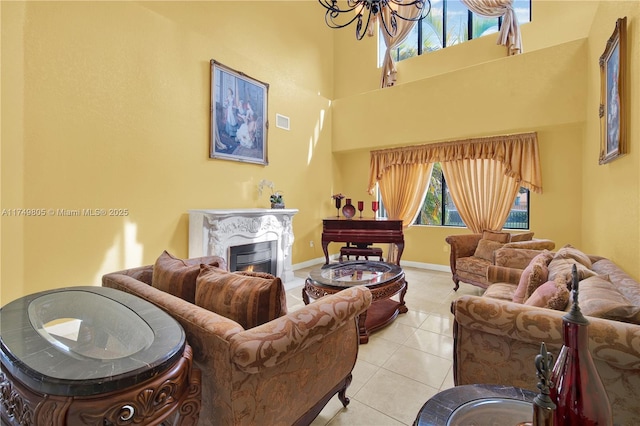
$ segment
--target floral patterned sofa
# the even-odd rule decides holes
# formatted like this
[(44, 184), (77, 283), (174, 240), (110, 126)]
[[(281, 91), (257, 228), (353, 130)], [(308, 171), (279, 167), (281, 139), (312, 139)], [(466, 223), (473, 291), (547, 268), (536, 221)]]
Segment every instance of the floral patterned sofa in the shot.
[(358, 351), (357, 316), (371, 305), (371, 292), (363, 286), (354, 287), (323, 298), (293, 312), (287, 313), (284, 288), (280, 280), (267, 274), (233, 273), (226, 271), (224, 261), (216, 257), (181, 260), (164, 253), (154, 264), (103, 275), (102, 285), (131, 293), (155, 304), (173, 316), (183, 327), (194, 354), (194, 363), (201, 372), (202, 402), (198, 425), (288, 425), (309, 424), (337, 392), (344, 406), (349, 403), (345, 393), (350, 382)]
[[(492, 282), (482, 296), (462, 296), (452, 303), (454, 318), (454, 381), (456, 385), (478, 383), (511, 385), (536, 391), (537, 380), (534, 359), (539, 352), (541, 342), (545, 342), (548, 350), (557, 356), (562, 345), (562, 316), (570, 309), (569, 290), (561, 285), (567, 281), (566, 270), (559, 272), (552, 263), (559, 260), (563, 268), (578, 262), (571, 257), (559, 258), (558, 254), (567, 247), (555, 253), (541, 251), (504, 248), (495, 252), (497, 265), (491, 267), (488, 274)], [(597, 256), (576, 255), (581, 261), (578, 272), (580, 277), (579, 296), (580, 307), (589, 320), (589, 348), (612, 405), (614, 425), (636, 425), (640, 416), (640, 310), (640, 284), (608, 259)], [(523, 303), (513, 302), (521, 283), (525, 285), (525, 298)], [(552, 297), (535, 298), (543, 285), (551, 289)]]
[(489, 266), (494, 264), (494, 252), (500, 248), (505, 247), (540, 250), (544, 249), (551, 250), (555, 248), (555, 242), (545, 239), (533, 239), (534, 232), (514, 233), (491, 231), (484, 231), (480, 233), (447, 236), (445, 241), (450, 244), (450, 265), (452, 273), (452, 279), (455, 285), (454, 290), (458, 290), (460, 281), (484, 288), (488, 287), (489, 283), (487, 273)]

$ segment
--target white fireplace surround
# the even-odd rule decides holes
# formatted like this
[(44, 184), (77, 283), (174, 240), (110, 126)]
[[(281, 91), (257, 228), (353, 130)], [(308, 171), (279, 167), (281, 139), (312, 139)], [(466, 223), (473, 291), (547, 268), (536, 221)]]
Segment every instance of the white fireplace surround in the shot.
[(197, 257), (214, 255), (224, 258), (229, 265), (229, 255), (231, 247), (254, 243), (270, 241), (277, 241), (277, 268), (276, 275), (284, 282), (294, 280), (291, 255), (294, 238), (292, 223), (293, 216), (299, 211), (295, 209), (221, 209), (219, 210), (189, 210), (189, 257)]

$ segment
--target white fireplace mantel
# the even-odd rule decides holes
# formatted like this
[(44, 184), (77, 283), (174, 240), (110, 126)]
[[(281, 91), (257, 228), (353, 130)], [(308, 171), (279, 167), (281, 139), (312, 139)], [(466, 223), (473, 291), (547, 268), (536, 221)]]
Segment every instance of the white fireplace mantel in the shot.
[(294, 278), (291, 255), (294, 238), (292, 220), (298, 209), (257, 209), (250, 209), (189, 210), (189, 257), (197, 257), (214, 255), (224, 258), (228, 265), (230, 248), (236, 246), (275, 240), (277, 244), (277, 275), (284, 283)]

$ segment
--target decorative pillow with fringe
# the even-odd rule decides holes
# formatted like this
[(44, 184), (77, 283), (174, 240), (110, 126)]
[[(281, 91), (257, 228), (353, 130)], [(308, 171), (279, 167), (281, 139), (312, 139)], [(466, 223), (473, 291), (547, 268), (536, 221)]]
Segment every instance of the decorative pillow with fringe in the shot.
[(534, 257), (526, 268), (522, 272), (518, 286), (513, 296), (512, 301), (516, 303), (522, 303), (541, 285), (548, 280), (548, 272), (547, 265), (553, 256), (551, 252), (547, 251), (543, 251), (543, 252)]
[(285, 289), (280, 279), (269, 274), (256, 272), (229, 272), (202, 264), (196, 283), (195, 303), (199, 306), (235, 321), (247, 329), (266, 323), (287, 313)]
[(526, 300), (525, 305), (541, 307), (557, 310), (564, 310), (568, 304), (570, 295), (565, 278), (563, 277), (557, 277), (555, 280), (546, 282), (537, 288), (530, 297)]
[[(152, 284), (153, 287), (165, 292), (171, 294), (191, 303), (195, 303), (196, 279), (200, 272), (200, 265), (207, 259), (202, 257), (190, 259), (180, 259), (165, 251), (158, 257), (153, 267)], [(212, 261), (208, 265), (219, 267), (219, 261)]]

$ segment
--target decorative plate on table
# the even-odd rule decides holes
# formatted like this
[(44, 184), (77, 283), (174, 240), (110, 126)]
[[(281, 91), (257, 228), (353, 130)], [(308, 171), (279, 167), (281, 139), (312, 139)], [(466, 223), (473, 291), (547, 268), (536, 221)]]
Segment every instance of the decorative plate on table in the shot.
[(348, 219), (352, 218), (355, 215), (356, 211), (355, 207), (351, 204), (346, 204), (342, 209), (343, 215)]

